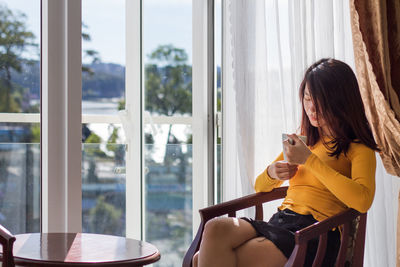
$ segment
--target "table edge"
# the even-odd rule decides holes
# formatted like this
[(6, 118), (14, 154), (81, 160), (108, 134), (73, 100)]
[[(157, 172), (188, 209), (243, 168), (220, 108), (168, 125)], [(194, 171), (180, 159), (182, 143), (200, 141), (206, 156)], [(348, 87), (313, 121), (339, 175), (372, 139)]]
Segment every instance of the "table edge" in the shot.
[(60, 266), (73, 266), (77, 267), (82, 266), (123, 266), (127, 265), (134, 266), (139, 266), (151, 264), (156, 262), (161, 259), (161, 255), (159, 251), (150, 256), (144, 258), (120, 261), (106, 262), (84, 262), (86, 263), (78, 262), (65, 262), (47, 261), (31, 260), (23, 258), (18, 257), (14, 257), (14, 261), (16, 265), (27, 266), (46, 266), (50, 267), (51, 266), (55, 267)]
[[(142, 242), (153, 247), (156, 250), (153, 254), (139, 258), (133, 259), (122, 260), (101, 262), (71, 262), (49, 261), (43, 261), (35, 259), (31, 259), (17, 256), (14, 255), (14, 260), (16, 264), (26, 265), (33, 266), (65, 266), (69, 265), (74, 266), (122, 266), (128, 264), (135, 264), (134, 266), (140, 266), (150, 264), (158, 261), (161, 257), (160, 252), (156, 246), (148, 242), (127, 237), (113, 235), (99, 234), (93, 233), (71, 232), (65, 233), (61, 232), (57, 233), (45, 233), (35, 232), (33, 233), (24, 233), (15, 235), (16, 239), (19, 235), (46, 234), (75, 234), (96, 235), (111, 236), (121, 238), (129, 239)], [(0, 251), (0, 259), (2, 259), (2, 251)]]

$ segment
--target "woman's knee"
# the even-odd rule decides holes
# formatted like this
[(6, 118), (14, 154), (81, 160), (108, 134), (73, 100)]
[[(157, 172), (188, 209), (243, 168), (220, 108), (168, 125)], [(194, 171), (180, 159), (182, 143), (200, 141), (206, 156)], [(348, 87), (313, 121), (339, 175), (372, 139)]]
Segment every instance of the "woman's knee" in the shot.
[(203, 239), (202, 243), (212, 243), (218, 245), (226, 245), (232, 248), (235, 248), (250, 239), (256, 237), (257, 234), (254, 228), (247, 221), (236, 218), (230, 217), (220, 217), (211, 220), (206, 223), (203, 233)]
[(215, 218), (210, 220), (206, 222), (203, 233), (203, 238), (207, 238), (208, 239), (210, 238), (215, 239), (219, 239), (229, 234), (232, 222), (230, 220), (226, 220), (229, 219), (224, 217), (222, 218)]

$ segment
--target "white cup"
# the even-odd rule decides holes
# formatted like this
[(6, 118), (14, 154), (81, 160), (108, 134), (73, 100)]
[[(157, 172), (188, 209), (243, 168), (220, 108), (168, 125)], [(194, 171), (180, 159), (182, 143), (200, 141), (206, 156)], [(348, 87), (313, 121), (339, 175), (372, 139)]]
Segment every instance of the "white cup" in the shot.
[[(282, 146), (284, 141), (288, 140), (288, 143), (293, 145), (294, 144), (294, 140), (289, 137), (288, 136), (286, 133), (282, 133)], [(307, 136), (298, 135), (298, 136), (306, 145), (307, 141)], [(284, 147), (283, 145), (283, 149), (284, 161), (288, 162), (287, 161), (287, 160)]]

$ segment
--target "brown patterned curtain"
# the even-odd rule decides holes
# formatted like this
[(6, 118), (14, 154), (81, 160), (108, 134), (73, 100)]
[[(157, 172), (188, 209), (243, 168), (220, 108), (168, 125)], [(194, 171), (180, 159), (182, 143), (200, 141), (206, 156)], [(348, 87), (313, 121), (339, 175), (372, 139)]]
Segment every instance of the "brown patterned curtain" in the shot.
[[(371, 125), (375, 139), (382, 151), (380, 155), (386, 170), (390, 175), (400, 176), (400, 62), (400, 0), (350, 0), (351, 21), (353, 40), (355, 62), (358, 80), (360, 85), (360, 89), (363, 99), (367, 117)], [(400, 266), (400, 227), (398, 223), (397, 238), (397, 266)]]
[(400, 0), (390, 0), (386, 1), (378, 0), (352, 0), (350, 6), (355, 62), (357, 74), (360, 86), (361, 94), (363, 98), (368, 120), (371, 124), (373, 133), (376, 140), (382, 151), (381, 156), (385, 167), (388, 173), (392, 175), (400, 176), (400, 105), (399, 101), (400, 95)]

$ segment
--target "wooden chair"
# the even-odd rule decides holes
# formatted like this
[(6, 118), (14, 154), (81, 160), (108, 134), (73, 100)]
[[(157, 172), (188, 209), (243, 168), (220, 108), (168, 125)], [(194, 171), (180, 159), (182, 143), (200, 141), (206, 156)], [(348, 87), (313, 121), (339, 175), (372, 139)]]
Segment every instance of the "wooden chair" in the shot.
[(2, 256), (2, 266), (5, 267), (13, 267), (15, 266), (13, 254), (13, 245), (16, 239), (6, 228), (0, 225), (0, 243), (2, 246), (3, 251)]
[[(358, 267), (363, 266), (364, 248), (366, 225), (366, 213), (362, 214), (353, 209), (349, 209), (318, 223), (316, 223), (296, 232), (295, 235), (295, 247), (285, 267), (301, 267), (304, 263), (308, 241), (319, 236), (319, 243), (316, 256), (314, 260), (313, 267), (321, 266), (325, 253), (327, 241), (327, 233), (332, 229), (339, 226), (341, 230), (341, 243), (338, 255), (336, 261), (336, 266), (340, 267), (345, 266), (351, 266)], [(200, 210), (201, 222), (196, 236), (185, 255), (183, 262), (183, 267), (192, 267), (192, 258), (199, 248), (205, 223), (211, 219), (220, 216), (227, 215), (230, 217), (235, 217), (237, 211), (251, 207), (255, 207), (255, 220), (263, 220), (263, 203), (278, 199), (285, 197), (288, 187), (279, 187), (267, 193), (257, 193), (213, 206), (206, 208)]]

